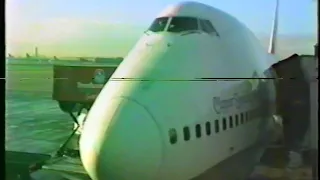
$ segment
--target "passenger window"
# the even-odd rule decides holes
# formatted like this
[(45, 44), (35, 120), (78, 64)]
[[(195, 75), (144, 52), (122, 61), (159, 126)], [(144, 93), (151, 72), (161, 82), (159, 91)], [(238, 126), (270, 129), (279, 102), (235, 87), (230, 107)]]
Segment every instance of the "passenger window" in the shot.
[(201, 128), (200, 124), (197, 124), (195, 127), (196, 133), (196, 137), (199, 138), (201, 137)]
[(252, 110), (251, 114), (251, 118), (253, 118), (254, 119), (258, 117), (259, 115), (258, 109), (257, 108), (253, 110)]
[(185, 127), (183, 128), (184, 140), (186, 141), (190, 140), (190, 134), (189, 127)]
[(255, 110), (255, 114), (256, 118), (261, 116), (262, 114), (263, 109), (259, 108), (256, 108)]
[(173, 17), (169, 26), (168, 31), (169, 32), (180, 32), (194, 30), (199, 30), (197, 20), (196, 18), (188, 17)]
[(237, 113), (235, 116), (235, 126), (238, 126), (239, 124), (239, 117)]
[(170, 142), (171, 144), (175, 144), (177, 141), (177, 134), (176, 130), (172, 128), (172, 129), (169, 130), (169, 136)]
[(258, 114), (257, 109), (253, 109), (250, 114), (251, 117), (249, 117), (254, 119), (258, 117)]
[(219, 120), (215, 120), (215, 132), (218, 133), (220, 129), (219, 126)]
[(217, 32), (209, 20), (200, 20), (200, 25), (202, 30), (205, 32), (210, 34), (211, 33), (217, 33)]
[(242, 112), (240, 115), (240, 121), (242, 125), (244, 122), (244, 114)]
[(207, 135), (211, 135), (211, 126), (210, 122), (206, 122), (205, 126), (206, 128), (206, 133)]
[(222, 122), (223, 124), (222, 125), (222, 129), (225, 130), (227, 129), (227, 122), (226, 118), (223, 118)]
[(151, 26), (150, 26), (148, 30), (152, 31), (153, 32), (159, 32), (164, 31), (167, 24), (169, 18), (167, 17), (159, 17), (161, 18), (156, 18), (153, 22)]
[(230, 128), (233, 128), (233, 119), (231, 115), (229, 118), (229, 124)]
[(248, 118), (249, 120), (253, 120), (254, 118), (254, 110), (250, 110), (248, 113)]

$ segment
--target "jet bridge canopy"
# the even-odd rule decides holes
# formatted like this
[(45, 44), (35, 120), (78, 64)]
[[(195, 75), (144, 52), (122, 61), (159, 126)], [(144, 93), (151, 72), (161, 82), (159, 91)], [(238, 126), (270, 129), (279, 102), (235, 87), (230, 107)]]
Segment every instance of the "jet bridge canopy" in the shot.
[(316, 102), (317, 100), (313, 84), (317, 83), (315, 74), (316, 70), (316, 61), (314, 60), (314, 56), (300, 55), (295, 54), (273, 65), (272, 67), (276, 72), (278, 77), (278, 81), (276, 82), (277, 96), (277, 107), (278, 113), (283, 117), (284, 139), (287, 143), (286, 145), (292, 144), (293, 141), (295, 141), (294, 146), (296, 148), (302, 148), (303, 144), (306, 144), (305, 139), (307, 135), (308, 128), (310, 131), (310, 122), (317, 121), (314, 114), (314, 110), (317, 105)]
[(277, 104), (279, 108), (278, 110), (282, 112), (287, 110), (290, 106), (290, 102), (295, 99), (300, 99), (307, 102), (309, 104), (310, 95), (309, 90), (309, 84), (307, 80), (306, 74), (302, 67), (301, 57), (297, 54), (293, 54), (293, 55), (285, 59), (280, 61), (272, 66), (276, 73), (278, 77), (277, 86)]

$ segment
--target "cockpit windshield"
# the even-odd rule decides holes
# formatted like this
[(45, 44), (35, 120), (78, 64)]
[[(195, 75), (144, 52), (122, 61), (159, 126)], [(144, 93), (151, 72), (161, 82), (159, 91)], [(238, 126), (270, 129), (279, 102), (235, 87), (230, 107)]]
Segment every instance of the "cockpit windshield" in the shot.
[(156, 18), (153, 22), (151, 26), (150, 26), (148, 30), (152, 31), (153, 32), (159, 32), (164, 31), (167, 24), (169, 18), (167, 17), (159, 17), (161, 18)]
[[(154, 32), (161, 32), (166, 31), (174, 33), (177, 33), (189, 31), (195, 32), (193, 31), (201, 31), (210, 34), (218, 34), (216, 30), (213, 26), (209, 20), (202, 19), (191, 17), (159, 17), (154, 20), (152, 24), (149, 28), (148, 30)], [(168, 23), (170, 23), (168, 27), (169, 28), (166, 28)]]
[(168, 32), (180, 32), (194, 30), (198, 30), (198, 22), (196, 18), (190, 17), (173, 17), (170, 24), (168, 28)]
[(210, 21), (208, 20), (204, 20), (200, 19), (200, 23), (201, 29), (205, 32), (210, 34), (211, 33), (217, 33), (217, 32), (213, 26), (212, 25)]

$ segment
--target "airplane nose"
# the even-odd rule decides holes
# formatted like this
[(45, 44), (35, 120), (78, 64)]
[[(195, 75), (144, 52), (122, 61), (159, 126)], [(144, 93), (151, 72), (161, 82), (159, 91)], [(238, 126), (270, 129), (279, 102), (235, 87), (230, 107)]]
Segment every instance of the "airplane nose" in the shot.
[(109, 180), (147, 180), (156, 179), (157, 173), (160, 167), (162, 159), (162, 141), (159, 129), (155, 120), (149, 112), (141, 105), (134, 101), (123, 98), (117, 98), (108, 102), (102, 101), (95, 103), (88, 114), (82, 133), (79, 145), (81, 158), (84, 168), (93, 180), (111, 179)]

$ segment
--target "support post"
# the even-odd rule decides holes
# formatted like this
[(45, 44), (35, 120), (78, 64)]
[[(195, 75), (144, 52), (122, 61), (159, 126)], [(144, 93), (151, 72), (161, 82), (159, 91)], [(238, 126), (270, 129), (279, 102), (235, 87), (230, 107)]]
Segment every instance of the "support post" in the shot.
[(316, 43), (315, 48), (315, 61), (316, 67), (313, 69), (312, 74), (312, 80), (310, 83), (310, 96), (311, 100), (310, 101), (311, 105), (310, 118), (310, 140), (312, 159), (312, 176), (313, 180), (318, 180), (318, 78), (317, 80), (318, 74), (318, 56), (317, 48), (318, 48)]
[[(310, 90), (311, 90), (311, 104), (310, 133), (311, 152), (312, 156), (312, 179), (314, 180), (318, 180), (318, 59), (319, 61), (318, 54), (318, 47), (319, 41), (318, 43), (319, 35), (319, 30), (320, 30), (318, 21), (317, 24), (317, 32), (316, 30), (317, 36), (317, 42), (315, 46), (314, 47), (315, 61), (316, 67), (313, 72), (313, 80), (310, 85), (311, 86)], [(319, 4), (318, 0), (315, 1), (317, 10), (316, 8), (318, 18), (317, 19), (319, 18)]]

